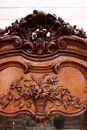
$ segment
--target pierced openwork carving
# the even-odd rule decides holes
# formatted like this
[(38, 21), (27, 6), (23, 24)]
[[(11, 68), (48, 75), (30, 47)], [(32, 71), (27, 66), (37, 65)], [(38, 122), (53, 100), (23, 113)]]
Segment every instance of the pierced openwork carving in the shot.
[[(66, 35), (70, 36), (72, 35), (86, 38), (86, 33), (82, 30), (84, 29), (77, 29), (76, 26), (72, 26), (68, 23), (65, 22), (62, 18), (58, 17), (58, 19), (56, 15), (47, 14), (41, 11), (34, 10), (33, 12), (34, 13), (29, 15), (24, 18), (23, 17), (20, 21), (16, 20), (12, 25), (8, 27), (4, 30), (0, 30), (0, 35), (5, 37), (4, 38), (3, 41), (8, 40), (9, 40), (9, 35), (11, 35), (11, 40), (15, 40), (15, 45), (13, 45), (17, 48), (23, 48), (26, 53), (31, 54), (35, 54), (40, 55), (45, 54), (49, 54), (54, 52), (58, 49), (64, 49), (66, 46), (66, 41), (65, 43), (63, 39), (60, 43), (59, 37), (62, 36)], [(12, 37), (15, 35), (15, 36), (19, 36), (21, 38), (16, 37)], [(5, 36), (8, 35), (8, 37)]]
[(39, 11), (35, 10), (34, 9), (33, 14), (27, 15), (24, 19), (23, 17), (20, 21), (16, 20), (13, 24), (12, 22), (12, 25), (8, 27), (4, 30), (1, 30), (0, 32), (2, 35), (6, 33), (8, 33), (10, 35), (18, 35), (24, 39), (28, 40), (32, 39), (30, 40), (35, 40), (41, 36), (42, 38), (46, 38), (50, 39), (49, 38), (53, 39), (57, 38), (62, 35), (74, 35), (82, 37), (86, 37), (86, 34), (83, 29), (78, 29), (77, 30), (76, 25), (72, 27), (70, 24), (65, 22), (62, 18), (58, 17), (58, 20), (56, 15), (47, 14), (42, 11)]

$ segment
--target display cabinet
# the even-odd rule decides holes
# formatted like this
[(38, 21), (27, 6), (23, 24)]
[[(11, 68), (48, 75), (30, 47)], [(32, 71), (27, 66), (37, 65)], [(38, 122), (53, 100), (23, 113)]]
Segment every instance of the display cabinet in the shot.
[(17, 20), (8, 27), (4, 29), (0, 29), (0, 115), (4, 116), (8, 116), (8, 118), (15, 116), (22, 115), (26, 115), (31, 121), (33, 120), (36, 124), (41, 125), (47, 122), (56, 116), (73, 117), (73, 118), (82, 114), (86, 112), (87, 106), (87, 47), (87, 39), (86, 34), (83, 29), (79, 29), (75, 26), (72, 26), (68, 23), (67, 23), (61, 18), (51, 14), (47, 14), (41, 11), (34, 10), (32, 14), (27, 15), (25, 18), (21, 18), (19, 21)]

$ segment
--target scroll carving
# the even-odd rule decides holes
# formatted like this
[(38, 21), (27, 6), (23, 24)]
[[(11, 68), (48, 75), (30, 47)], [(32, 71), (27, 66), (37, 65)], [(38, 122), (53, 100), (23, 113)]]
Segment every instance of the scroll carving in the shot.
[[(66, 23), (61, 17), (57, 18), (56, 15), (47, 14), (41, 11), (34, 10), (32, 14), (29, 15), (24, 18), (23, 17), (20, 21), (16, 20), (12, 25), (8, 27), (4, 30), (1, 29), (0, 32), (0, 43), (6, 42), (7, 41), (12, 44), (14, 45), (13, 49), (10, 47), (9, 49), (11, 50), (16, 49), (22, 49), (24, 54), (31, 55), (29, 54), (42, 55), (52, 54), (56, 51), (61, 49), (65, 49), (67, 45), (66, 41), (67, 39), (72, 41), (75, 40), (78, 42), (79, 41), (85, 45), (87, 48), (86, 37), (86, 33), (82, 30), (84, 29), (77, 29), (76, 26), (72, 26), (68, 23)], [(85, 39), (85, 40), (83, 39), (84, 37)], [(72, 36), (73, 34), (73, 38)], [(13, 44), (12, 42), (13, 40)]]

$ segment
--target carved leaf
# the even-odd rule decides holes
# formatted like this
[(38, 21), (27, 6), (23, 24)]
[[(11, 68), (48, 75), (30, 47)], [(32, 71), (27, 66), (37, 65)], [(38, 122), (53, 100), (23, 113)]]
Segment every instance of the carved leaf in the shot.
[(38, 77), (38, 83), (39, 89), (42, 85), (42, 83), (43, 81), (41, 76), (39, 79)]
[(4, 109), (9, 105), (10, 101), (6, 101), (8, 102), (4, 102), (3, 106), (2, 104), (2, 109)]
[(68, 106), (67, 103), (63, 101), (63, 103), (66, 110)]
[(22, 109), (24, 106), (24, 104), (19, 104), (19, 107), (17, 108)]
[(20, 105), (21, 104), (21, 100), (17, 100), (19, 101), (15, 101), (14, 104), (16, 106)]
[(31, 76), (31, 78), (34, 82), (35, 81), (36, 84), (38, 84), (36, 79), (35, 76)]
[(57, 101), (56, 106), (58, 106), (58, 107), (62, 105), (59, 101), (58, 103)]

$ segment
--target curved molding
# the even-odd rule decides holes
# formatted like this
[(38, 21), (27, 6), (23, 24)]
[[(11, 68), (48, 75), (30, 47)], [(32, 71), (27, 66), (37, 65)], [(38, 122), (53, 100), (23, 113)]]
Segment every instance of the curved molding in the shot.
[(2, 110), (0, 110), (0, 115), (4, 116), (8, 115), (9, 117), (12, 116), (16, 116), (21, 114), (25, 114), (33, 118), (34, 118), (35, 115), (34, 112), (28, 109), (29, 110), (20, 110), (22, 111), (19, 110), (15, 112), (11, 112), (13, 113), (6, 112)]
[(32, 65), (31, 64), (27, 62), (28, 63), (24, 63), (17, 61), (9, 61), (7, 62), (1, 63), (0, 66), (0, 71), (1, 71), (7, 68), (14, 67), (20, 68), (23, 69), (25, 74), (30, 72), (35, 73), (48, 73), (55, 72), (53, 73), (58, 74), (60, 69), (64, 67), (73, 67), (79, 70), (81, 71), (79, 72), (83, 72), (82, 73), (85, 77), (87, 80), (87, 74), (86, 76), (87, 71), (87, 67), (84, 66), (76, 62), (70, 61), (65, 61), (59, 64), (59, 63), (54, 64), (53, 62), (51, 65), (40, 66), (36, 66)]
[(66, 67), (73, 67), (77, 69), (85, 76), (85, 77), (87, 81), (87, 67), (86, 67), (83, 65), (76, 62), (70, 61), (65, 61), (59, 64), (55, 64), (54, 68), (54, 72), (57, 73), (58, 73), (61, 68)]
[(1, 63), (0, 66), (0, 71), (2, 71), (7, 68), (14, 67), (21, 68), (24, 72), (26, 74), (30, 72), (35, 73), (49, 73), (54, 72), (54, 65), (53, 64), (49, 65), (41, 66), (37, 66), (31, 65), (31, 64), (27, 62), (28, 63), (23, 63), (19, 61), (6, 61), (8, 62)]
[[(1, 47), (0, 46), (0, 50), (2, 46), (3, 47), (8, 46), (6, 45), (10, 45), (9, 44), (14, 46), (14, 49), (18, 49), (22, 48), (23, 44), (23, 43), (22, 39), (18, 36), (13, 36), (15, 35), (11, 36), (13, 35), (4, 35), (6, 36), (1, 36), (0, 39), (0, 45)], [(3, 45), (4, 43), (4, 46)]]
[(85, 102), (83, 106), (83, 107), (76, 111), (68, 112), (68, 113), (58, 110), (52, 110), (46, 113), (46, 115), (48, 119), (51, 118), (51, 117), (57, 115), (55, 114), (60, 114), (64, 116), (70, 117), (77, 116), (85, 112), (87, 108), (87, 102)]
[[(79, 43), (80, 45), (80, 43), (86, 46), (84, 47), (87, 47), (87, 39), (86, 39), (72, 35), (70, 36), (64, 35), (66, 36), (62, 36), (58, 38), (57, 42), (58, 46), (60, 49), (64, 49), (67, 45), (67, 41), (75, 41)], [(66, 41), (66, 44), (63, 42)]]
[(21, 62), (15, 61), (10, 61), (2, 63), (0, 65), (0, 71), (2, 71), (7, 68), (14, 67), (20, 68), (23, 69), (24, 73), (28, 73), (29, 72), (29, 68), (28, 65)]

